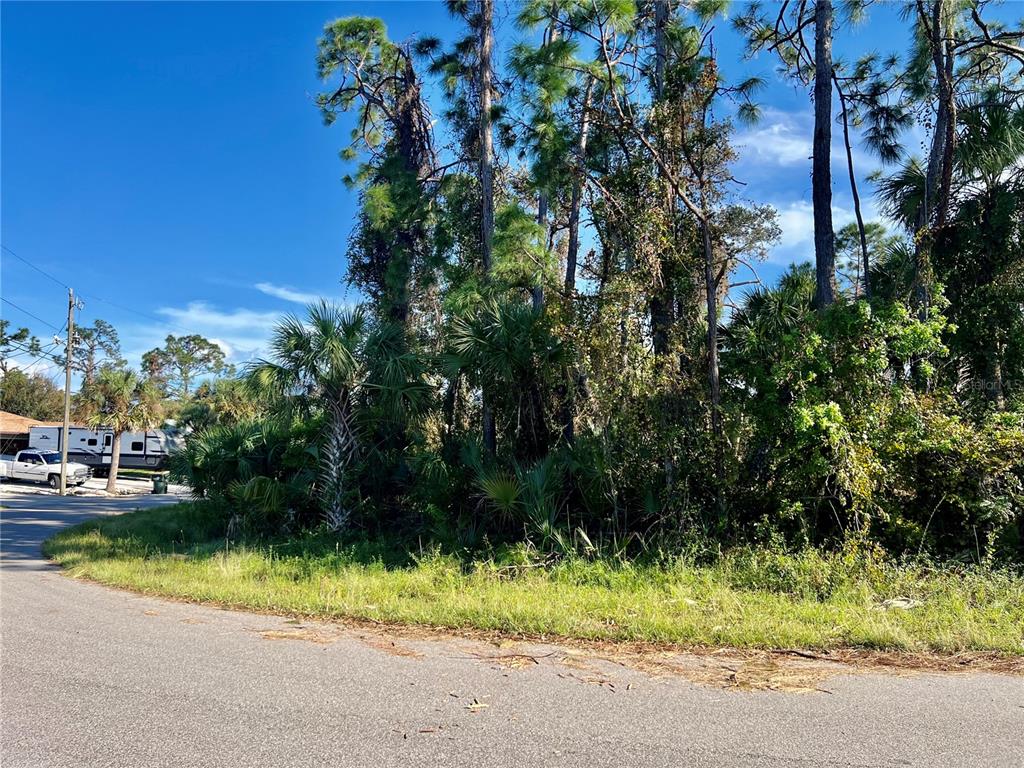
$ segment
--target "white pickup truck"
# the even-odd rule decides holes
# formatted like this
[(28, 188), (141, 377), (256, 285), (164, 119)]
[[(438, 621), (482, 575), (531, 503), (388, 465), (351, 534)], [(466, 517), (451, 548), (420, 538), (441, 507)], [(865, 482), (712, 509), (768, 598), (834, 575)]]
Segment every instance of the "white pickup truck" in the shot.
[[(0, 461), (0, 479), (22, 480), (46, 483), (52, 488), (57, 489), (60, 483), (61, 459), (61, 452), (31, 449), (19, 451), (13, 458), (5, 457)], [(82, 485), (91, 475), (91, 470), (84, 464), (69, 462), (67, 466), (67, 486)]]

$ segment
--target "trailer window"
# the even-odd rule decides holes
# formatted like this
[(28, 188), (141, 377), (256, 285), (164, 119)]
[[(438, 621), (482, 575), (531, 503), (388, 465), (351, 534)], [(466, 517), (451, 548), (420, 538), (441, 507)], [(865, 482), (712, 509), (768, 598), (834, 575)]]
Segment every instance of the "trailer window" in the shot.
[(98, 442), (96, 438), (89, 438), (87, 442), (88, 447), (89, 446), (95, 446), (99, 443)]
[(133, 441), (131, 444), (131, 451), (142, 451), (144, 447), (143, 441)]
[(106, 434), (104, 440), (104, 445), (108, 447), (111, 446), (112, 442), (112, 435), (108, 434)]

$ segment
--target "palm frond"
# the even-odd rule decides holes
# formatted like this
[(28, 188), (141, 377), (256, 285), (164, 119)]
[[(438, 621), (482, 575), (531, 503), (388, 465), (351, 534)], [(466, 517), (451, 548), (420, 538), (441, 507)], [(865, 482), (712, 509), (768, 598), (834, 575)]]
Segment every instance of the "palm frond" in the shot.
[(925, 201), (926, 172), (919, 159), (911, 158), (894, 171), (876, 178), (876, 193), (883, 214), (889, 218), (900, 223), (907, 231), (912, 231), (919, 212)]

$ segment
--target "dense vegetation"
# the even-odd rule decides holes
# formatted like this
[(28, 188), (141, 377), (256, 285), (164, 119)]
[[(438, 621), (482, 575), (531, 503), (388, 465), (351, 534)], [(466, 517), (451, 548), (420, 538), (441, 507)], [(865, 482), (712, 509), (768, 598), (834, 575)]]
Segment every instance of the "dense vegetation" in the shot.
[[(753, 6), (734, 22), (761, 55), (776, 56), (785, 74), (814, 95), (815, 251), (773, 285), (750, 284), (749, 271), (779, 237), (776, 210), (745, 198), (733, 176), (735, 123), (756, 118), (758, 81), (728, 82), (720, 72), (713, 42), (723, 2), (531, 1), (517, 8), (516, 45), (496, 44), (493, 0), (449, 3), (466, 36), (447, 47), (438, 40), (391, 41), (379, 19), (351, 17), (327, 23), (315, 55), (325, 89), (316, 100), (328, 125), (347, 112), (356, 127), (344, 155), (362, 208), (349, 248), (347, 278), (367, 299), (357, 309), (320, 304), (279, 324), (266, 359), (236, 377), (204, 383), (191, 395), (182, 420), (195, 428), (174, 471), (219, 511), (234, 536), (294, 536), (319, 527), (353, 536), (437, 544), (450, 553), (520, 547), (538, 557), (714, 552), (738, 546), (884, 548), (893, 556), (926, 554), (978, 562), (1019, 558), (1024, 546), (1024, 129), (1021, 34), (988, 19), (984, 1), (926, 0), (906, 4), (907, 53), (833, 61), (830, 47), (871, 3), (810, 2), (775, 6), (776, 18)], [(889, 226), (862, 220), (834, 234), (831, 204), (832, 122), (841, 127), (845, 146), (859, 139), (887, 165), (875, 184)], [(914, 128), (927, 135), (924, 158), (903, 149)], [(837, 175), (857, 185), (851, 151)], [(428, 105), (426, 81), (436, 83), (440, 101)]]

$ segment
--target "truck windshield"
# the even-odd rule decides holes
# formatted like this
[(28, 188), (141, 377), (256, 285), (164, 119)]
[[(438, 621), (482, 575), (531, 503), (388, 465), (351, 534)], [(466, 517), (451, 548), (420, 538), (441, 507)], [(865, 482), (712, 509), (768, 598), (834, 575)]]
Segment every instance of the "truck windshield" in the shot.
[(61, 454), (57, 453), (43, 453), (39, 455), (46, 464), (61, 464)]

